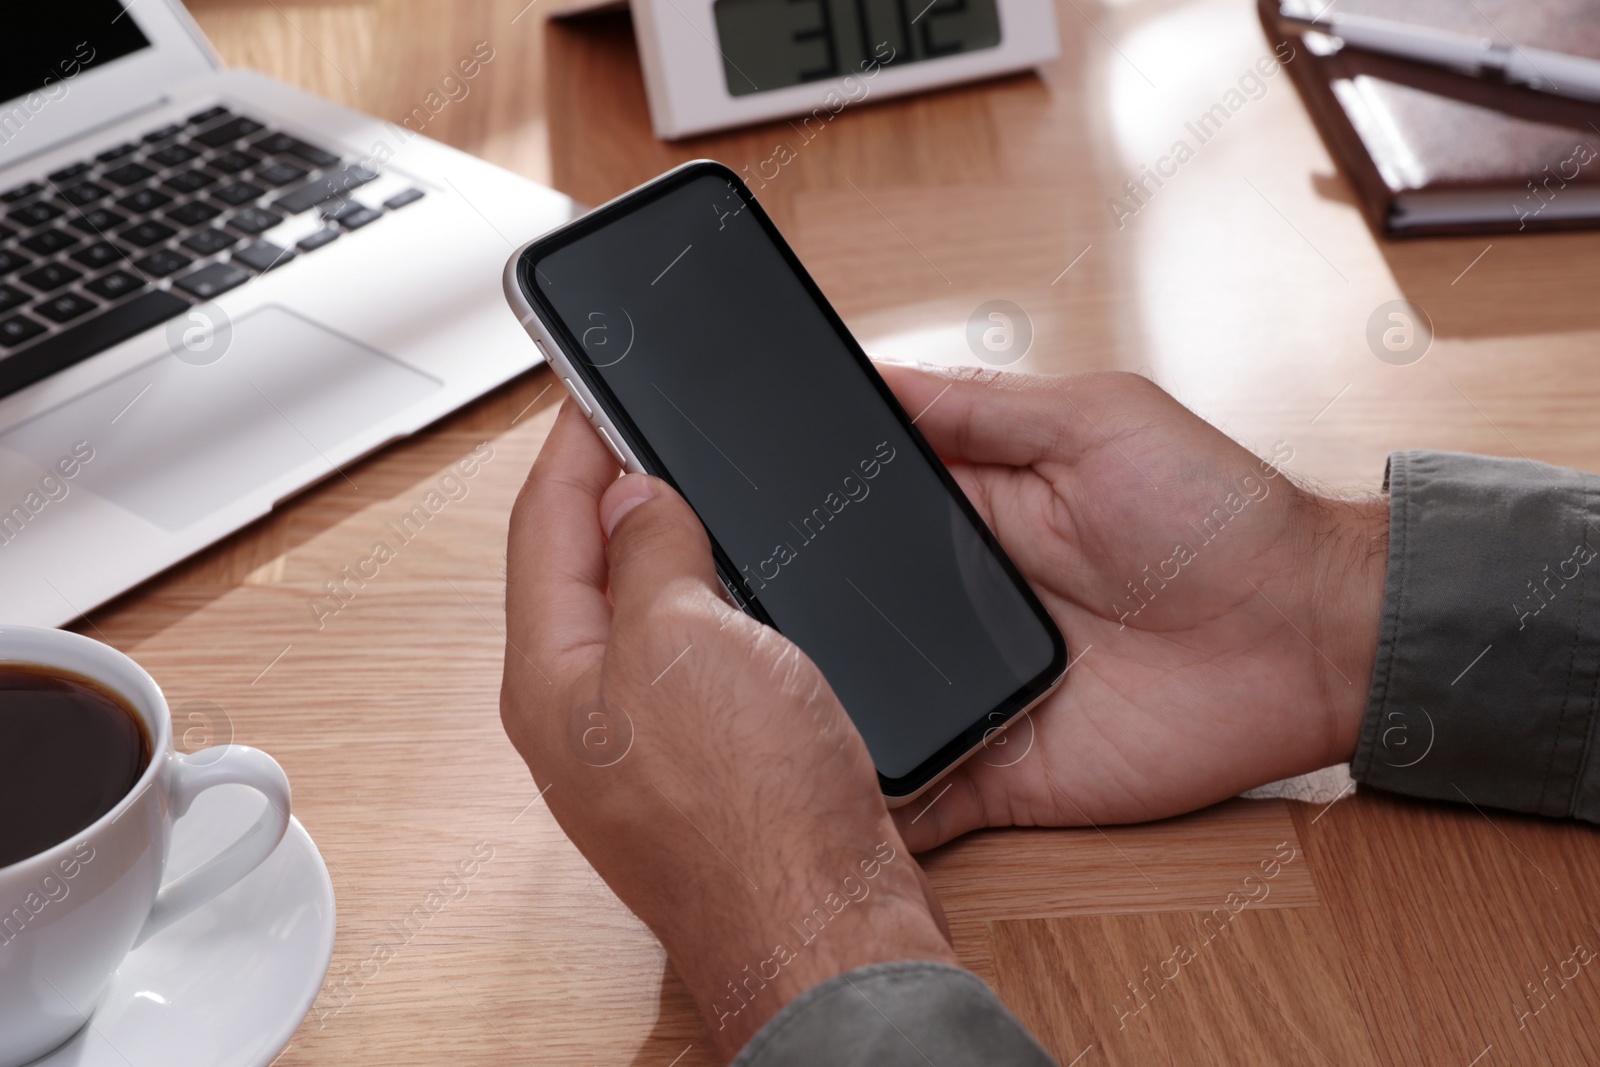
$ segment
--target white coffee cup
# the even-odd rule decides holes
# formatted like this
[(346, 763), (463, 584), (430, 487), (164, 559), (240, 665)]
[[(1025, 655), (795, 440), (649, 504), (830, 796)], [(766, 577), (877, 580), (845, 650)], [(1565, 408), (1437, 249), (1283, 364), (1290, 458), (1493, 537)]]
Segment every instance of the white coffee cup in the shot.
[[(280, 766), (267, 754), (246, 746), (224, 745), (188, 755), (174, 752), (170, 711), (158, 686), (136, 662), (105, 644), (66, 631), (0, 625), (0, 665), (43, 666), (86, 677), (119, 694), (141, 719), (151, 744), (151, 761), (130, 791), (111, 809), (84, 830), (38, 854), (0, 868), (0, 1067), (19, 1067), (53, 1050), (89, 1022), (116, 968), (133, 947), (237, 882), (271, 854), (289, 827), (291, 786)], [(163, 885), (172, 828), (200, 792), (223, 783), (245, 784), (266, 795), (268, 806), (256, 824), (199, 869)]]

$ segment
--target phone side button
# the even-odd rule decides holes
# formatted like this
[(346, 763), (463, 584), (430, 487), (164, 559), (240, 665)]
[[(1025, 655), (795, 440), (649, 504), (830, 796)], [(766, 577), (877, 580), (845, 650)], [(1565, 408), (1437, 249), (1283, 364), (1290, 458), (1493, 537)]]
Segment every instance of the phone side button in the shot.
[(580, 392), (574, 385), (570, 378), (564, 378), (563, 381), (570, 394), (575, 398), (580, 405), (586, 417), (593, 419), (593, 412), (590, 406)]
[(628, 464), (623, 454), (604, 426), (596, 426), (599, 434), (625, 469)]

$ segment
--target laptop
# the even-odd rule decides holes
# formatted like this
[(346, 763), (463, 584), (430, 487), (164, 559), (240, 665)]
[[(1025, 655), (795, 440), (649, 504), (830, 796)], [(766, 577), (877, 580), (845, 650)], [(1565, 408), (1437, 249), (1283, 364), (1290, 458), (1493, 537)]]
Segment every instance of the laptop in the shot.
[(503, 303), (500, 270), (516, 244), (574, 218), (576, 205), (558, 193), (427, 139), (425, 109), (397, 125), (358, 114), (251, 71), (225, 68), (177, 0), (66, 0), (13, 6), (0, 39), (0, 622), (50, 626), (67, 623), (264, 514), (313, 483), (342, 474), (358, 458), (413, 432), (533, 366), (540, 357)]

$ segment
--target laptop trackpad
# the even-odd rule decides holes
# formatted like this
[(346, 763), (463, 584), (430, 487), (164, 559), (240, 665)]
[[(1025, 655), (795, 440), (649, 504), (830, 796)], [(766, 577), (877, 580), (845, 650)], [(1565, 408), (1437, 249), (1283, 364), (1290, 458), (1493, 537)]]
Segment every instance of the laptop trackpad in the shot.
[(85, 441), (95, 457), (80, 467), (75, 482), (168, 530), (178, 530), (243, 499), (265, 491), (280, 498), (333, 469), (329, 457), (353, 437), (439, 388), (441, 383), (381, 353), (279, 307), (265, 307), (234, 324), (224, 354), (210, 363), (187, 362), (169, 353), (3, 435), (0, 445), (50, 469)]

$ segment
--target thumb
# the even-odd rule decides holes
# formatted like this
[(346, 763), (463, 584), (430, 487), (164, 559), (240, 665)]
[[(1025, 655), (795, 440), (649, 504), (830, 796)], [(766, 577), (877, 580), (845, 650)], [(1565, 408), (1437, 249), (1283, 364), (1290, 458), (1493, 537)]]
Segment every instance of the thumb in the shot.
[(969, 764), (963, 764), (945, 778), (945, 784), (936, 785), (926, 794), (906, 806), (894, 808), (890, 812), (907, 847), (914, 853), (922, 853), (988, 824), (982, 799), (971, 777), (972, 769)]
[(661, 480), (642, 474), (627, 474), (615, 481), (602, 496), (599, 509), (601, 524), (608, 538), (609, 586), (617, 615), (624, 615), (641, 610), (667, 594), (672, 584), (698, 585), (716, 593), (720, 588), (707, 534), (696, 514), (673, 488)]
[(1061, 389), (1061, 384), (1043, 376), (1001, 372), (978, 368), (934, 368), (879, 362), (874, 365), (930, 445), (942, 458), (958, 462), (1026, 466), (1075, 444), (1064, 431), (1075, 420), (1072, 403)]

